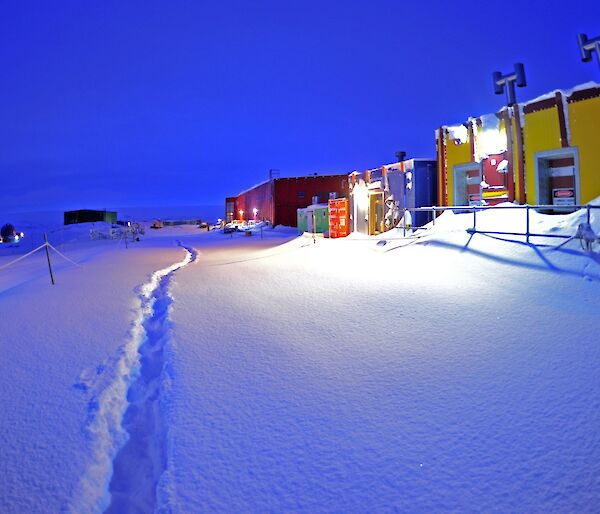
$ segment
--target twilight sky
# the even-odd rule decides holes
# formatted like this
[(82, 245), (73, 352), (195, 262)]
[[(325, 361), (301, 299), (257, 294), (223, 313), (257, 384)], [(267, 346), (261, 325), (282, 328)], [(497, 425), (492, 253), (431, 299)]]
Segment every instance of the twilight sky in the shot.
[(552, 89), (600, 79), (600, 66), (580, 61), (576, 41), (577, 32), (600, 36), (600, 4), (597, 0), (470, 1), (263, 1), (104, 0), (6, 1), (0, 5), (0, 120), (0, 176), (5, 187), (0, 194), (0, 211), (128, 205), (221, 204), (225, 197), (265, 179), (269, 168), (279, 168), (283, 176), (311, 173), (348, 172), (394, 161), (394, 152), (403, 149), (413, 157), (435, 156), (434, 128), (498, 109), (505, 98), (492, 94), (491, 71), (509, 71), (517, 60), (525, 63), (529, 87), (517, 91), (519, 99), (530, 99)]

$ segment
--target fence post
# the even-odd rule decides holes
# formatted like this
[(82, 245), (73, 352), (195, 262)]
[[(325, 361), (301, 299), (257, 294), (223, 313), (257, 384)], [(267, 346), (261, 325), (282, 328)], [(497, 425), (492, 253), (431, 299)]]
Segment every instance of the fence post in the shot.
[(529, 244), (530, 240), (530, 220), (529, 209), (530, 211), (529, 205), (526, 205), (526, 243)]
[(406, 208), (403, 208), (403, 237), (406, 237)]
[(473, 214), (473, 233), (477, 232), (476, 231), (476, 215), (477, 209), (474, 205)]
[(589, 225), (591, 222), (591, 209), (589, 203), (587, 206), (587, 224)]
[(48, 263), (51, 281), (52, 285), (55, 285), (53, 274), (50, 257), (48, 246), (49, 246), (47, 235), (47, 233), (44, 233), (45, 249)]
[(433, 206), (432, 211), (432, 222), (433, 226), (435, 226), (436, 214), (436, 210), (435, 206)]

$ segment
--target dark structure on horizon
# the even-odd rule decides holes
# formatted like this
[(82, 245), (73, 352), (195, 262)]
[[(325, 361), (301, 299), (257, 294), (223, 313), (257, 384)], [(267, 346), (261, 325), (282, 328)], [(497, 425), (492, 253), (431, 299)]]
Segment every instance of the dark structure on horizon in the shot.
[(99, 222), (116, 223), (117, 219), (117, 212), (113, 211), (100, 210), (80, 209), (82, 210), (66, 211), (64, 214), (64, 225), (91, 222)]

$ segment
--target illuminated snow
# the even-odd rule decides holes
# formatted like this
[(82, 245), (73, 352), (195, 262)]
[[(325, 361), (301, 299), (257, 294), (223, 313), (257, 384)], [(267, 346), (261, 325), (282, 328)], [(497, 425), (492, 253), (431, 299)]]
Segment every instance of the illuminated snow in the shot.
[[(341, 240), (294, 236), (294, 228), (264, 231), (263, 237), (200, 232), (194, 227), (170, 227), (153, 232), (127, 249), (113, 241), (88, 241), (86, 227), (71, 229), (60, 248), (84, 268), (56, 262), (57, 286), (50, 287), (43, 255), (32, 256), (0, 276), (0, 310), (10, 321), (0, 339), (0, 459), (2, 512), (94, 511), (105, 505), (112, 457), (124, 438), (119, 422), (126, 404), (125, 391), (136, 363), (141, 298), (148, 297), (162, 272), (173, 269), (186, 256), (175, 240), (198, 249), (198, 260), (175, 271), (170, 284), (172, 333), (168, 337), (164, 357), (167, 370), (160, 413), (168, 427), (165, 464), (156, 493), (162, 510), (174, 512), (235, 511), (541, 511), (592, 511), (600, 502), (599, 390), (600, 264), (573, 241), (561, 251), (527, 246), (519, 235), (510, 242), (468, 233), (474, 215), (445, 212), (428, 232), (415, 232), (415, 239), (404, 239), (398, 228), (374, 238), (356, 234)], [(570, 234), (586, 219), (585, 211), (558, 217), (531, 212), (531, 227), (539, 232)], [(524, 230), (525, 212), (502, 208), (477, 214), (478, 228)], [(592, 230), (600, 233), (600, 213), (592, 213)], [(538, 243), (559, 244), (556, 240), (538, 239)], [(13, 257), (0, 255), (0, 265)]]

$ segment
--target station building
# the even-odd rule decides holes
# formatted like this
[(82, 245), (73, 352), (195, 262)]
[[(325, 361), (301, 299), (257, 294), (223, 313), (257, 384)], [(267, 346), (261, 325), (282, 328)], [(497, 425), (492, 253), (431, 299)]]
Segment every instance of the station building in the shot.
[(436, 131), (438, 171), (438, 205), (469, 205), (494, 204), (505, 201), (534, 205), (555, 205), (563, 208), (588, 202), (600, 195), (600, 145), (597, 140), (600, 129), (600, 84), (588, 83), (566, 91), (554, 91), (530, 101), (503, 108), (499, 112), (469, 119), (461, 125), (443, 126)]
[(315, 175), (286, 178), (272, 178), (240, 193), (236, 196), (226, 198), (225, 213), (225, 221), (230, 222), (236, 220), (244, 221), (245, 220), (268, 221), (273, 225), (297, 226), (298, 215), (296, 210), (305, 208), (316, 203), (327, 203), (330, 198), (347, 197), (348, 193), (348, 175), (343, 173), (338, 175)]
[(405, 214), (410, 221), (405, 220), (409, 225), (418, 226), (424, 225), (429, 221), (428, 214), (423, 212), (416, 213), (404, 210), (419, 207), (427, 207), (434, 204), (437, 196), (436, 163), (435, 159), (411, 159), (383, 166), (362, 172), (356, 171), (349, 175), (350, 203), (350, 231), (371, 235), (383, 233), (398, 225)]

